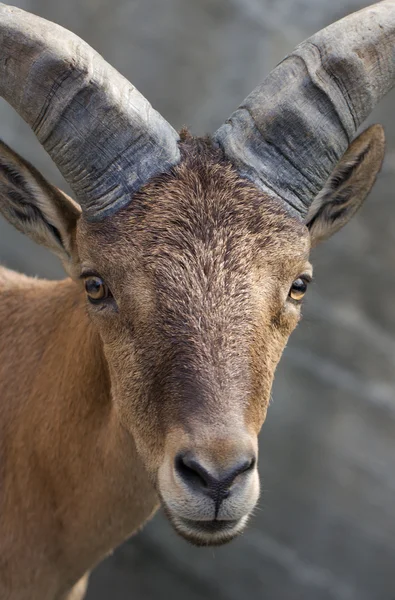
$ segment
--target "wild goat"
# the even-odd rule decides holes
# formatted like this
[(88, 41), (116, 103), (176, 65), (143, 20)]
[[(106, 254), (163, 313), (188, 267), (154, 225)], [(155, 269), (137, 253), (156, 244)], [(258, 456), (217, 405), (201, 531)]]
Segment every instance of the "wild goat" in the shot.
[(358, 127), (394, 82), (395, 0), (386, 0), (337, 22), (298, 46), (246, 100), (211, 138), (199, 139), (175, 131), (126, 80), (80, 39), (58, 26), (16, 8), (0, 5), (0, 87), (2, 95), (24, 117), (72, 187), (79, 204), (48, 183), (33, 167), (2, 143), (0, 153), (0, 209), (8, 221), (59, 256), (70, 278), (60, 282), (37, 281), (4, 269), (0, 270), (0, 596), (2, 600), (48, 600), (83, 597), (88, 571), (153, 515), (160, 501), (177, 531), (193, 543), (207, 545), (227, 542), (243, 530), (260, 493), (257, 469), (257, 436), (265, 418), (275, 369), (288, 337), (299, 321), (301, 301), (312, 275), (309, 248), (333, 234), (353, 216), (371, 189), (384, 157), (383, 128), (374, 125), (351, 143)]

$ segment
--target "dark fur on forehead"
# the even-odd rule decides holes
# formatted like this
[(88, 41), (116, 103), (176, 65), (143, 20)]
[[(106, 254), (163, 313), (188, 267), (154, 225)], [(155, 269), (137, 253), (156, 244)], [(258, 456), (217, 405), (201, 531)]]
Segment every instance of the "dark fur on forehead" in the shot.
[(182, 130), (180, 136), (181, 162), (168, 173), (158, 176), (140, 190), (133, 198), (130, 204), (112, 217), (100, 223), (87, 226), (91, 231), (99, 234), (112, 243), (116, 243), (120, 235), (124, 238), (130, 226), (131, 242), (135, 238), (137, 231), (144, 232), (144, 236), (148, 242), (147, 227), (152, 230), (152, 235), (171, 236), (170, 225), (176, 231), (183, 225), (194, 236), (201, 234), (207, 235), (213, 227), (225, 228), (235, 233), (242, 228), (244, 234), (253, 234), (259, 237), (256, 241), (274, 250), (285, 236), (289, 240), (296, 239), (304, 234), (304, 226), (290, 215), (280, 202), (267, 196), (248, 180), (241, 177), (233, 166), (209, 137), (197, 138), (189, 134), (187, 130)]

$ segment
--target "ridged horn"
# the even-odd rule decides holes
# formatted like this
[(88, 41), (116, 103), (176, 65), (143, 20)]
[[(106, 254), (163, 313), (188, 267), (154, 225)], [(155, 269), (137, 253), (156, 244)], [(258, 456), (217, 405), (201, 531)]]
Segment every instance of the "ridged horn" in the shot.
[(358, 128), (379, 101), (393, 86), (395, 79), (395, 0), (385, 0), (348, 16), (324, 29), (302, 43), (274, 69), (264, 82), (253, 91), (213, 136), (228, 158), (236, 167), (241, 175), (250, 179), (265, 191), (282, 199), (292, 213), (304, 218), (312, 201), (323, 185), (352, 140)]
[(167, 170), (179, 162), (178, 134), (151, 106), (148, 102), (134, 87), (87, 44), (75, 35), (61, 27), (17, 8), (0, 4), (0, 93), (16, 110), (31, 127), (73, 190), (86, 218), (97, 221), (127, 205), (133, 194), (152, 177)]

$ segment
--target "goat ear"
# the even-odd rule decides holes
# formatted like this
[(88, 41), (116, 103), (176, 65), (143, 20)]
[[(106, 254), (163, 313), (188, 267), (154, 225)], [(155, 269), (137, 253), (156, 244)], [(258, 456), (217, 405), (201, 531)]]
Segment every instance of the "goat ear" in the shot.
[(379, 125), (372, 125), (354, 140), (338, 164), (322, 190), (313, 201), (306, 219), (306, 223), (310, 231), (312, 246), (316, 246), (320, 242), (328, 238), (344, 226), (359, 209), (368, 195), (374, 183), (382, 165), (385, 151), (385, 137), (383, 128)]
[(75, 235), (75, 227), (81, 212), (79, 205), (58, 189), (47, 182), (33, 166), (8, 147), (4, 142), (0, 141), (0, 211), (6, 219), (20, 231), (36, 242), (46, 247), (59, 256), (68, 272), (71, 268), (71, 264), (76, 260)]

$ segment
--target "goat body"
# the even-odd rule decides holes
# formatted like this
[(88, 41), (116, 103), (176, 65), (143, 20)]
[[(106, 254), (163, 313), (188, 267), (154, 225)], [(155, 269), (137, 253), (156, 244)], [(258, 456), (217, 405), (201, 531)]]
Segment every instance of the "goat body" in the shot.
[(0, 267), (0, 319), (2, 323), (0, 346), (0, 594), (1, 600), (49, 600), (60, 597), (89, 569), (143, 524), (158, 507), (158, 499), (130, 437), (119, 423), (112, 405), (108, 375), (99, 340), (86, 314), (85, 299), (72, 281), (53, 282), (32, 279)]

